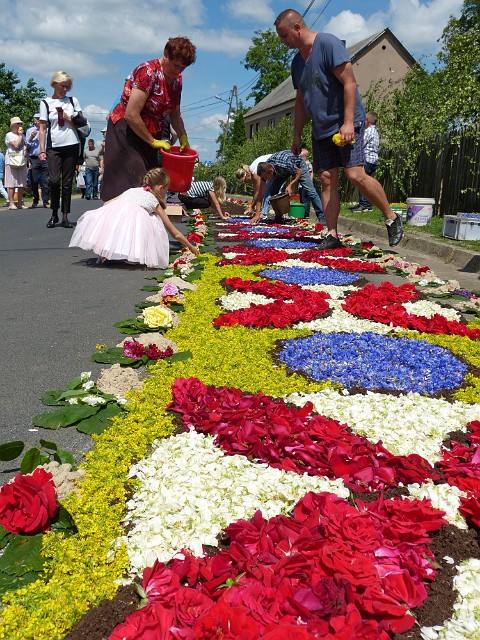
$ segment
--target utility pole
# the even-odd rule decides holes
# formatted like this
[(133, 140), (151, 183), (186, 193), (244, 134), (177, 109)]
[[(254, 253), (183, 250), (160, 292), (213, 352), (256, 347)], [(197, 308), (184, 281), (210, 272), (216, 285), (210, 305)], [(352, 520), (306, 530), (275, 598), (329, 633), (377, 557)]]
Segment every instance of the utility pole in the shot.
[[(234, 112), (238, 110), (238, 90), (235, 84), (230, 92), (228, 104), (227, 118), (225, 126), (223, 139), (222, 146), (222, 155), (225, 156), (225, 147), (228, 133), (228, 129), (230, 121), (230, 116), (232, 112), (232, 105), (234, 96), (236, 100), (235, 104), (236, 104)], [(217, 96), (214, 97), (227, 103), (227, 101)]]

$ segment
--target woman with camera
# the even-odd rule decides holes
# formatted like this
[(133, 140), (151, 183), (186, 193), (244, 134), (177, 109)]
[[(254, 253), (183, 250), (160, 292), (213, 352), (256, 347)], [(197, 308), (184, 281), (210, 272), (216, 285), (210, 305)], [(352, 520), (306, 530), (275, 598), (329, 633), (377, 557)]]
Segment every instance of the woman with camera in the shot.
[(81, 111), (80, 104), (75, 97), (70, 98), (66, 96), (72, 86), (73, 78), (64, 71), (57, 71), (51, 78), (50, 84), (53, 89), (53, 94), (51, 98), (46, 98), (40, 102), (40, 130), (39, 134), (40, 146), (39, 160), (47, 160), (50, 183), (50, 192), (52, 213), (50, 219), (47, 223), (47, 228), (54, 228), (59, 221), (58, 213), (60, 208), (60, 198), (62, 217), (61, 226), (65, 228), (73, 228), (72, 223), (67, 219), (70, 212), (72, 185), (80, 152), (80, 140), (73, 120)]

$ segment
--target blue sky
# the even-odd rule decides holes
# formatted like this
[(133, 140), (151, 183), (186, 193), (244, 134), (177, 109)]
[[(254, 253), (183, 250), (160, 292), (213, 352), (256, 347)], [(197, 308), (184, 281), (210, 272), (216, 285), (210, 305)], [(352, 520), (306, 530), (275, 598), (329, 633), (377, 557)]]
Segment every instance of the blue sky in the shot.
[[(135, 2), (124, 0), (85, 0), (73, 5), (57, 0), (40, 3), (36, 0), (0, 0), (0, 11), (5, 23), (0, 40), (1, 60), (18, 74), (22, 82), (31, 77), (50, 94), (49, 79), (55, 70), (64, 69), (74, 77), (72, 94), (77, 97), (93, 127), (92, 133), (97, 141), (112, 103), (122, 88), (124, 79), (138, 63), (162, 55), (165, 42), (170, 36), (185, 35), (197, 45), (197, 62), (184, 72), (182, 110), (191, 146), (199, 151), (200, 160), (214, 159), (220, 120), (226, 118), (227, 104), (214, 96), (228, 100), (233, 86), (237, 86), (240, 99), (248, 106), (254, 106), (247, 98), (256, 73), (244, 69), (241, 63), (250, 45), (255, 30), (271, 28), (278, 12), (291, 7), (302, 13), (311, 4), (309, 0), (291, 0), (288, 4), (274, 0), (139, 0)], [(433, 56), (438, 50), (438, 41), (450, 15), (460, 15), (463, 0), (315, 0), (304, 19), (315, 31), (328, 31), (345, 40), (349, 46), (388, 26), (414, 57)]]

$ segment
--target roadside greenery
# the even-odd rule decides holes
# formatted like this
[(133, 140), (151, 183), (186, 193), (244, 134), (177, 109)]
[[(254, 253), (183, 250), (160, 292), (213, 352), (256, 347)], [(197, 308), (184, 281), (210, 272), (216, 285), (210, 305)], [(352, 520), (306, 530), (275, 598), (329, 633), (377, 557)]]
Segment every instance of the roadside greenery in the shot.
[(21, 85), (19, 76), (12, 70), (7, 69), (4, 63), (0, 63), (0, 138), (3, 142), (6, 133), (10, 130), (10, 119), (15, 116), (21, 118), (26, 125), (33, 122), (33, 114), (38, 111), (38, 107), (39, 101), (46, 96), (45, 90), (37, 86), (32, 78), (28, 79), (25, 85)]
[[(460, 18), (450, 17), (441, 37), (441, 49), (429, 69), (424, 59), (415, 65), (406, 75), (401, 83), (386, 86), (381, 82), (371, 87), (364, 98), (366, 108), (379, 113), (379, 128), (384, 150), (376, 175), (383, 181), (389, 180), (397, 194), (396, 199), (408, 197), (417, 178), (419, 158), (437, 142), (442, 134), (448, 137), (439, 146), (444, 155), (457, 153), (466, 138), (479, 139), (478, 119), (480, 100), (480, 25), (478, 18), (480, 11), (480, 0), (464, 0)], [(246, 109), (242, 107), (227, 131), (223, 129), (219, 140), (221, 147), (218, 164), (211, 168), (211, 176), (221, 174), (226, 178), (229, 192), (250, 194), (249, 187), (236, 184), (234, 175), (237, 168), (262, 154), (290, 148), (292, 136), (292, 122), (288, 118), (274, 127), (268, 127), (258, 130), (252, 139), (244, 140), (233, 134), (233, 130), (240, 131)], [(243, 63), (245, 67), (261, 74), (251, 93), (257, 103), (288, 77), (291, 55), (272, 30), (257, 31)], [(465, 172), (479, 171), (468, 152), (464, 157)], [(303, 136), (303, 144), (310, 150), (310, 128), (306, 126)], [(429, 162), (434, 163), (438, 160), (434, 153)]]

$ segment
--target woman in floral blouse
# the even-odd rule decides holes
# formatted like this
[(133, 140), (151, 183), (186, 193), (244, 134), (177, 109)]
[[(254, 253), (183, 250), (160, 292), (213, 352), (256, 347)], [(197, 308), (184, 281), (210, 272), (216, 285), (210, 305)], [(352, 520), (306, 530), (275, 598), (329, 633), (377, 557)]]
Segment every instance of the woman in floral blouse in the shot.
[(169, 151), (170, 145), (166, 140), (162, 140), (163, 122), (168, 113), (172, 125), (179, 137), (181, 150), (189, 146), (188, 140), (180, 110), (182, 83), (181, 74), (186, 67), (194, 63), (196, 56), (196, 49), (189, 39), (182, 37), (170, 38), (165, 46), (163, 57), (145, 62), (137, 66), (127, 79), (119, 102), (111, 113), (108, 121), (105, 145), (104, 170), (101, 193), (102, 198), (105, 202), (119, 195), (129, 188), (140, 186), (143, 175), (150, 169), (158, 166), (158, 153), (161, 148)]

